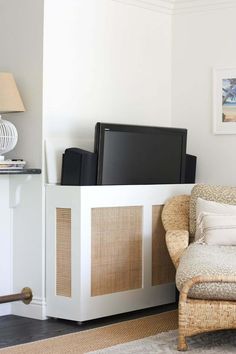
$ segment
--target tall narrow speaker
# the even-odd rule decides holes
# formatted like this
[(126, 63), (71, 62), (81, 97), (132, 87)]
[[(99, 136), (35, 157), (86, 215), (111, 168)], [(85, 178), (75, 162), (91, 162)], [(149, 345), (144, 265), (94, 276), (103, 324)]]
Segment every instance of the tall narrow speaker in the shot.
[(96, 185), (97, 161), (97, 155), (94, 153), (77, 148), (68, 148), (63, 155), (62, 165), (62, 169), (61, 184), (64, 185)]
[(185, 178), (185, 183), (195, 183), (196, 171), (197, 157), (193, 155), (186, 154), (186, 161)]

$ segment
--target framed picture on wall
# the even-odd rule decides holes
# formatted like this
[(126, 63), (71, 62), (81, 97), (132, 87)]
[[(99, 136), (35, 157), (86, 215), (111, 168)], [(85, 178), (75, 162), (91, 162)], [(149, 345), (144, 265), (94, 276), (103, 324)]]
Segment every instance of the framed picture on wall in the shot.
[(213, 130), (214, 134), (236, 134), (236, 68), (215, 68), (213, 72)]

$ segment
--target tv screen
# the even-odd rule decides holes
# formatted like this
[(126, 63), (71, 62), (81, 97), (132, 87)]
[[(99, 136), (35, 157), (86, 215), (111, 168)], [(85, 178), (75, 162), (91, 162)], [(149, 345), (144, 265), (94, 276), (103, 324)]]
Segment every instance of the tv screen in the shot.
[(97, 184), (102, 185), (159, 184), (173, 184), (184, 183), (185, 171), (186, 144), (187, 130), (183, 129), (159, 127), (139, 126), (115, 124), (103, 123), (97, 123), (95, 134), (95, 151), (98, 155)]

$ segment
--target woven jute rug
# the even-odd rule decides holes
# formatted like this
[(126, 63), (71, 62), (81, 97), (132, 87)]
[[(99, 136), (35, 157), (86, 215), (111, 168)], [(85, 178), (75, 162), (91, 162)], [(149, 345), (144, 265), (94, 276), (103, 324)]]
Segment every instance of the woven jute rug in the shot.
[[(177, 342), (178, 330), (166, 332), (157, 335), (126, 343), (118, 345), (112, 347), (91, 352), (88, 354), (159, 354), (167, 354), (182, 353), (177, 351)], [(236, 331), (225, 331), (206, 333), (192, 337), (187, 340), (189, 348), (187, 353), (192, 354), (231, 354), (236, 353)]]
[(138, 339), (155, 335), (158, 333), (169, 331), (177, 328), (177, 311), (171, 311), (155, 315), (149, 316), (133, 320), (122, 322), (116, 324), (80, 332), (57, 337), (7, 348), (0, 350), (1, 354), (5, 353), (10, 354), (63, 354), (67, 353), (69, 354), (74, 353), (78, 354), (91, 352), (117, 345), (123, 343), (134, 341)]

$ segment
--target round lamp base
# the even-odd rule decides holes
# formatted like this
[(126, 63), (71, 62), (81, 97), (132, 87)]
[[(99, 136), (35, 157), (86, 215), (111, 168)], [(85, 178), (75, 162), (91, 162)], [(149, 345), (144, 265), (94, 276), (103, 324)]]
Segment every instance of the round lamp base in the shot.
[(10, 122), (6, 120), (4, 120), (0, 118), (0, 161), (3, 160), (4, 160), (4, 156), (1, 156), (1, 155), (10, 151), (15, 147), (17, 143), (18, 137), (17, 131), (14, 125)]

